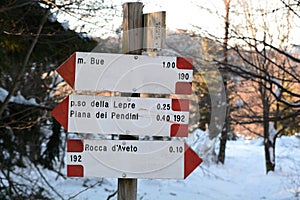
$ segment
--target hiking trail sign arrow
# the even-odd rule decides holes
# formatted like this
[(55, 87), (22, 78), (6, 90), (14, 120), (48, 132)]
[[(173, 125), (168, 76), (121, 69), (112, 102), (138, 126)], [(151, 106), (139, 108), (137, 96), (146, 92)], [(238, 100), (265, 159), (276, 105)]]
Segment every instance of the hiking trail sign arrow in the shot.
[(87, 52), (76, 52), (71, 56), (56, 70), (74, 90), (91, 91), (109, 91), (135, 93), (172, 94), (191, 94), (192, 90), (192, 79), (193, 73), (192, 58), (157, 56), (154, 57), (142, 55), (112, 54)]
[(122, 140), (68, 140), (67, 147), (67, 176), (72, 177), (96, 177), (119, 178), (138, 178), (161, 179), (185, 179), (203, 160), (187, 145), (181, 141), (144, 141)]
[(110, 134), (133, 135), (156, 136), (181, 137), (188, 137), (189, 107), (189, 100), (185, 99), (151, 98), (118, 97), (112, 96), (76, 95), (72, 94), (60, 103), (52, 112), (52, 114), (56, 119), (68, 132), (91, 133)]

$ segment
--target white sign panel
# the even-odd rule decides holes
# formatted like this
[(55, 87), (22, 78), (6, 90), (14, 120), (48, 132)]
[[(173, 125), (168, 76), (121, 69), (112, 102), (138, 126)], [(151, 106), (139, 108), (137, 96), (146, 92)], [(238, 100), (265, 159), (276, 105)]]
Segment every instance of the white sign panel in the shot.
[(139, 141), (125, 140), (121, 141), (113, 140), (68, 140), (67, 165), (67, 175), (77, 177), (96, 177), (119, 178), (149, 178), (172, 179), (183, 179), (191, 173), (202, 161), (184, 142), (178, 141)]
[[(64, 77), (65, 80), (69, 80), (69, 84), (76, 90), (93, 91), (105, 91), (103, 90), (136, 93), (145, 93), (168, 94), (191, 94), (192, 89), (191, 86), (193, 73), (191, 59), (188, 58), (159, 56), (155, 57), (140, 55), (111, 54), (99, 53), (92, 53), (77, 52), (56, 70)], [(73, 64), (75, 68), (74, 71), (69, 69), (73, 67)], [(69, 73), (74, 73), (71, 78)]]
[(189, 100), (179, 99), (153, 98), (116, 97), (81, 95), (73, 95), (75, 94), (69, 96), (68, 105), (68, 121), (67, 130), (70, 132), (91, 133), (110, 134), (137, 135), (160, 136), (169, 136), (186, 137), (188, 134), (189, 110)]

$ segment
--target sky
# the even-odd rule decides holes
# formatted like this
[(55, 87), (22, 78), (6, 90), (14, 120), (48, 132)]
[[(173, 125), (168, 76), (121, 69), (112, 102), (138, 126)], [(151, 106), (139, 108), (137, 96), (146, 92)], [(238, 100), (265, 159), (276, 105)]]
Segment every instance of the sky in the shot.
[[(180, 29), (185, 29), (192, 30), (194, 26), (198, 26), (204, 29), (210, 29), (210, 31), (214, 31), (220, 22), (217, 17), (208, 16), (207, 13), (200, 9), (199, 6), (204, 3), (207, 7), (216, 8), (223, 4), (217, 5), (217, 2), (221, 2), (223, 1), (218, 1), (202, 0), (198, 1), (192, 0), (141, 0), (140, 2), (144, 3), (143, 13), (148, 13), (162, 11), (166, 11), (166, 23), (167, 29), (173, 30)], [(102, 11), (103, 13), (108, 12), (115, 16), (108, 19), (108, 24), (102, 17), (96, 18), (86, 19), (85, 24), (87, 28), (82, 30), (88, 32), (89, 28), (93, 30), (89, 33), (95, 36), (105, 37), (110, 36), (115, 36), (115, 30), (122, 25), (122, 7), (123, 3), (128, 2), (134, 2), (136, 1), (116, 0), (107, 0), (104, 2), (108, 5), (114, 5), (115, 9), (107, 11)], [(60, 22), (67, 21), (71, 29), (77, 26), (81, 23), (78, 19), (68, 16), (62, 16), (58, 18)]]
[(200, 5), (204, 4), (208, 7), (212, 8), (221, 7), (222, 4), (217, 5), (220, 1), (202, 0), (198, 1), (184, 0), (186, 1), (180, 0), (174, 0), (170, 1), (164, 0), (149, 0), (145, 2), (144, 12), (147, 13), (159, 11), (164, 10), (166, 11), (166, 24), (167, 28), (172, 29), (180, 28), (181, 29), (190, 29), (194, 26), (199, 26), (208, 29), (213, 27), (215, 28), (218, 23), (218, 18), (216, 17), (212, 18), (208, 18), (208, 13), (200, 9)]
[[(166, 25), (168, 30), (184, 29), (197, 32), (206, 33), (210, 33), (221, 38), (224, 34), (224, 21), (222, 17), (224, 14), (224, 5), (223, 0), (144, 0), (140, 0), (144, 5), (143, 12), (148, 13), (162, 11), (166, 11)], [(67, 21), (71, 29), (84, 26), (85, 27), (79, 31), (84, 32), (88, 32), (90, 35), (104, 38), (108, 36), (116, 36), (116, 31), (122, 24), (122, 4), (131, 1), (125, 0), (105, 0), (104, 3), (109, 6), (113, 5), (114, 9), (105, 10), (101, 10), (102, 16), (90, 18), (86, 18), (85, 21), (81, 21), (75, 18), (68, 16), (62, 16), (58, 17), (60, 22)], [(275, 35), (285, 30), (285, 18), (281, 19), (279, 15), (277, 20), (272, 14), (272, 10), (279, 8), (277, 14), (281, 11), (285, 10), (283, 4), (278, 0), (272, 1), (272, 4), (268, 3), (270, 1), (252, 0), (251, 4), (256, 10), (259, 6), (269, 9), (269, 17), (267, 20), (269, 32), (270, 30)], [(246, 20), (243, 16), (243, 7), (246, 4), (237, 4), (237, 0), (232, 0), (232, 4), (237, 6), (231, 8), (231, 12), (230, 16), (233, 24), (246, 24)], [(294, 21), (292, 21), (292, 28), (290, 36), (292, 39), (292, 43), (299, 44), (300, 38), (299, 34), (300, 30), (300, 18), (296, 17)], [(254, 12), (253, 16), (260, 16), (260, 12)], [(240, 13), (239, 17), (234, 17), (235, 13)], [(254, 23), (262, 23), (258, 20), (254, 20)], [(283, 26), (278, 32), (278, 27)], [(245, 2), (250, 4), (249, 1), (245, 1)], [(92, 0), (85, 0), (93, 2)], [(241, 2), (244, 0), (238, 0)], [(278, 25), (276, 27), (272, 25)]]

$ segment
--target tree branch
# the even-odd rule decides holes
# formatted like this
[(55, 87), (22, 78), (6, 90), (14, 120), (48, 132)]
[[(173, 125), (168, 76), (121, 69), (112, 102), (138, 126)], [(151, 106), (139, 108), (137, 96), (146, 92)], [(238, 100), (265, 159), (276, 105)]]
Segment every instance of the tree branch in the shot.
[(19, 72), (15, 78), (15, 80), (12, 85), (8, 94), (3, 102), (0, 106), (0, 119), (2, 119), (2, 115), (9, 102), (10, 99), (16, 91), (26, 70), (26, 66), (27, 66), (32, 53), (35, 47), (40, 36), (40, 35), (45, 23), (46, 23), (49, 13), (49, 8), (41, 20), (36, 36), (33, 41), (30, 47), (24, 60), (24, 62)]

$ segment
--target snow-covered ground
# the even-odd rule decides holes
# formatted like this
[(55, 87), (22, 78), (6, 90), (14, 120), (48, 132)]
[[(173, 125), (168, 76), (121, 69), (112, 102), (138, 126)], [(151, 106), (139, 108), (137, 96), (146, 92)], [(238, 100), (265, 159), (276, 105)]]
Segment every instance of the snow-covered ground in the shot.
[[(277, 140), (276, 147), (276, 172), (267, 174), (265, 173), (264, 158), (264, 149), (262, 139), (252, 140), (239, 139), (236, 141), (228, 141), (227, 146), (225, 165), (219, 165), (210, 163), (202, 164), (185, 180), (138, 180), (138, 199), (147, 200), (183, 200), (181, 199), (196, 200), (202, 199), (209, 200), (213, 199), (220, 200), (249, 200), (255, 200), (262, 199), (277, 200), (300, 199), (300, 139), (295, 136), (290, 137), (282, 137)], [(55, 181), (49, 173), (48, 179), (52, 184), (60, 195), (65, 199), (86, 199), (90, 200), (95, 199), (99, 200), (106, 199), (116, 191), (117, 185), (116, 179), (102, 179), (72, 178), (64, 179), (60, 178)], [(116, 195), (109, 199), (117, 199)], [(60, 199), (57, 194), (56, 199)]]

